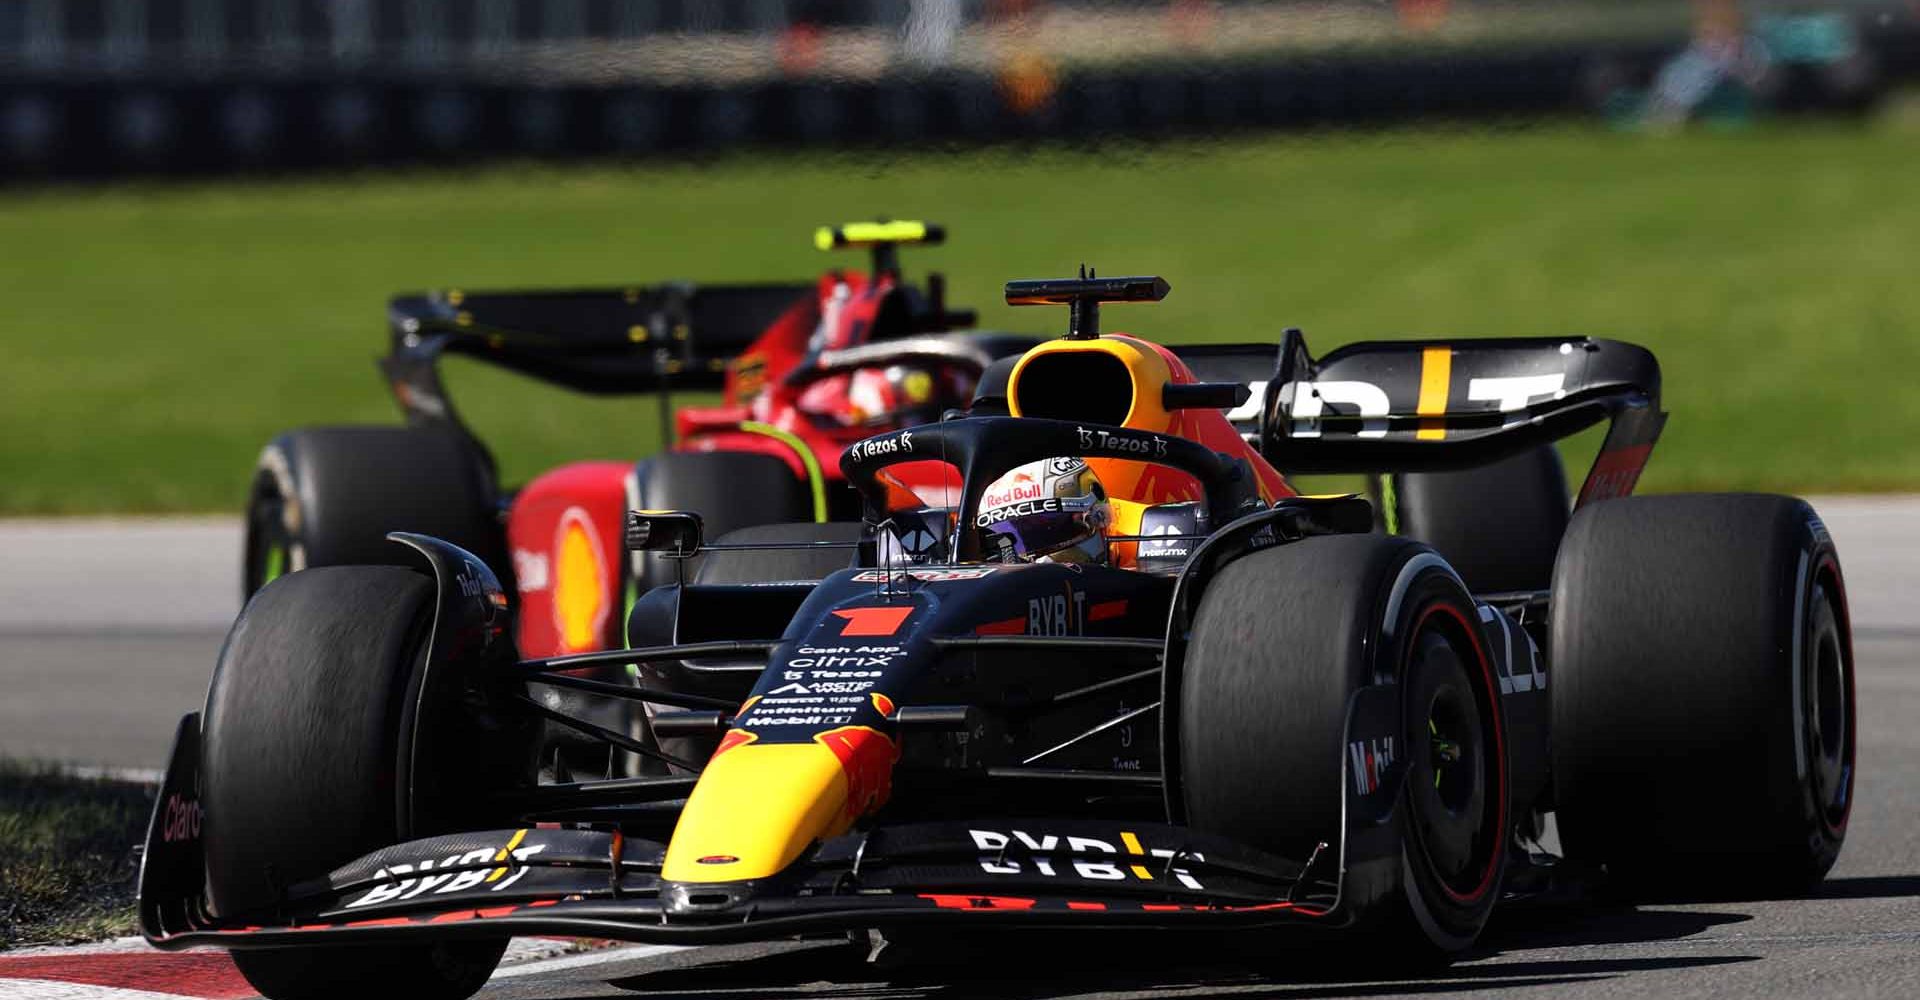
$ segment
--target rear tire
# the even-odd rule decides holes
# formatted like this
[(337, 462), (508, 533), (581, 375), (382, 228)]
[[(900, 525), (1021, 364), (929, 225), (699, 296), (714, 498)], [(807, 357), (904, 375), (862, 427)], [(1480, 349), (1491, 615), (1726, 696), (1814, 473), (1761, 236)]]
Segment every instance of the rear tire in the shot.
[[(1286, 857), (1307, 860), (1318, 843), (1340, 844), (1344, 799), (1344, 729), (1350, 699), (1359, 688), (1393, 679), (1401, 684), (1402, 732), (1411, 763), (1399, 804), (1402, 841), (1398, 891), (1381, 900), (1360, 918), (1406, 946), (1401, 953), (1441, 959), (1473, 943), (1497, 898), (1507, 850), (1509, 780), (1493, 668), (1480, 644), (1473, 603), (1445, 562), (1424, 545), (1402, 538), (1374, 534), (1315, 537), (1246, 555), (1223, 567), (1202, 596), (1181, 673), (1178, 727), (1180, 779), (1189, 825)], [(1436, 756), (1439, 737), (1449, 741), (1446, 760)]]
[(1551, 630), (1553, 763), (1560, 834), (1569, 856), (1603, 864), (1628, 891), (1734, 894), (1804, 891), (1823, 877), (1839, 856), (1851, 803), (1855, 737), (1852, 653), (1842, 574), (1833, 542), (1809, 505), (1794, 498), (1765, 495), (1680, 495), (1616, 499), (1584, 508), (1572, 521), (1555, 570)]
[(276, 437), (263, 451), (257, 464), (247, 510), (247, 532), (243, 570), (244, 597), (279, 576), (305, 568), (345, 565), (408, 565), (407, 551), (384, 540), (389, 531), (412, 531), (447, 540), (481, 557), (502, 580), (510, 580), (495, 482), (487, 459), (471, 441), (451, 431), (404, 427), (353, 426), (299, 429)]
[[(691, 581), (704, 586), (794, 581), (815, 582), (852, 564), (854, 553), (847, 548), (716, 551), (704, 556)], [(858, 542), (863, 525), (843, 522), (762, 525), (733, 531), (713, 540), (718, 544), (785, 544), (819, 542)], [(711, 756), (719, 737), (683, 737), (662, 741), (652, 733), (650, 710), (632, 711), (627, 727), (631, 736), (686, 760), (701, 761)], [(679, 772), (660, 761), (629, 754), (625, 767), (626, 774), (656, 776)], [(662, 624), (667, 627), (657, 634), (628, 634), (632, 646), (663, 645), (673, 642), (670, 617)], [(642, 682), (671, 688), (659, 670), (643, 667)], [(694, 693), (713, 695), (717, 692), (699, 691)], [(655, 712), (666, 706), (649, 706)]]
[[(690, 511), (701, 515), (705, 536), (711, 540), (734, 530), (758, 525), (815, 521), (809, 484), (797, 477), (786, 461), (756, 452), (709, 452), (669, 452), (641, 461), (636, 468), (632, 504), (637, 509)], [(632, 570), (638, 593), (677, 581), (682, 570), (691, 581), (707, 557), (687, 560), (684, 567), (675, 567), (675, 561), (649, 553), (634, 553)]]
[[(701, 516), (704, 537), (711, 542), (813, 540), (824, 526), (815, 524), (810, 488), (784, 460), (758, 453), (714, 451), (710, 452), (667, 452), (641, 461), (636, 467), (628, 502), (636, 509), (689, 511)], [(792, 578), (784, 574), (813, 572), (823, 560), (819, 553), (791, 552), (717, 552), (685, 560), (670, 559), (651, 553), (632, 553), (630, 567), (634, 600), (657, 587), (677, 583), (747, 583)], [(645, 711), (625, 701), (620, 706), (628, 733), (656, 746)], [(672, 740), (667, 749), (704, 760), (715, 740)], [(627, 754), (626, 773), (654, 775), (669, 773), (666, 764)], [(618, 761), (621, 754), (589, 747), (594, 762)], [(827, 550), (846, 558), (836, 569), (852, 562), (844, 550)]]
[[(418, 688), (433, 614), (434, 586), (426, 577), (398, 566), (327, 567), (291, 574), (263, 588), (245, 607), (224, 644), (210, 689), (203, 729), (201, 787), (208, 898), (215, 913), (228, 920), (259, 914), (270, 920), (284, 889), (400, 840), (409, 826), (435, 826), (432, 817), (404, 819), (411, 797), (408, 780), (407, 708)], [(384, 992), (442, 1000), (466, 997), (483, 986), (506, 946), (503, 939), (392, 946), (337, 946), (235, 950), (233, 960), (252, 985), (274, 1000), (338, 997), (376, 985)]]
[[(693, 580), (698, 584), (737, 584), (782, 581), (818, 581), (853, 564), (855, 553), (850, 548), (774, 549), (752, 551), (717, 551), (704, 556)], [(769, 524), (731, 531), (715, 540), (716, 544), (800, 544), (824, 542), (854, 543), (859, 541), (863, 526), (859, 523), (829, 522), (823, 523)]]
[(1547, 590), (1558, 548), (1569, 519), (1569, 495), (1558, 451), (1548, 443), (1486, 466), (1454, 472), (1403, 474), (1392, 477), (1399, 533), (1430, 545), (1446, 557), (1473, 594)]

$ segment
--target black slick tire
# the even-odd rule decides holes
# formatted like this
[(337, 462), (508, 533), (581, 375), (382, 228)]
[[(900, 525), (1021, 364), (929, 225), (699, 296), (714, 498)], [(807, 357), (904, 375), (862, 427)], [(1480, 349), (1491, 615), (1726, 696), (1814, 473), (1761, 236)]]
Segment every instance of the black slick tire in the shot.
[[(1372, 902), (1358, 920), (1396, 941), (1395, 952), (1418, 964), (1442, 959), (1472, 944), (1496, 900), (1507, 855), (1510, 787), (1496, 677), (1479, 638), (1473, 603), (1455, 575), (1430, 548), (1404, 538), (1372, 534), (1316, 537), (1248, 554), (1224, 566), (1208, 584), (1196, 614), (1181, 671), (1178, 719), (1180, 782), (1189, 825), (1295, 860), (1307, 860), (1319, 843), (1338, 845), (1342, 832), (1344, 729), (1349, 701), (1359, 688), (1393, 679), (1401, 685), (1401, 737), (1411, 764), (1399, 801), (1402, 846), (1398, 890)], [(1448, 740), (1447, 760), (1427, 751)]]
[(389, 531), (418, 532), (447, 540), (481, 557), (502, 580), (510, 580), (494, 476), (485, 456), (473, 442), (450, 430), (378, 426), (305, 428), (280, 435), (264, 449), (257, 463), (249, 496), (242, 596), (250, 595), (274, 577), (304, 568), (367, 564), (407, 565), (406, 550), (384, 540)]
[[(248, 603), (227, 637), (210, 687), (203, 726), (201, 793), (206, 812), (203, 829), (209, 900), (215, 912), (228, 920), (257, 915), (270, 920), (285, 888), (402, 839), (402, 803), (409, 800), (402, 733), (431, 630), (434, 585), (420, 573), (393, 566), (323, 567), (292, 574), (267, 585)], [(445, 1000), (467, 997), (484, 985), (506, 945), (503, 939), (378, 946), (236, 949), (233, 960), (250, 983), (272, 1000), (349, 996), (373, 986), (400, 996)]]
[[(811, 549), (720, 550), (703, 556), (691, 582), (702, 585), (727, 585), (801, 581), (816, 582), (852, 564), (855, 553), (846, 547)], [(863, 528), (859, 523), (833, 522), (760, 525), (733, 531), (712, 540), (717, 544), (808, 544), (822, 542), (857, 543)], [(661, 740), (652, 732), (649, 715), (640, 711), (629, 719), (629, 731), (635, 738), (687, 760), (704, 760), (712, 754), (718, 738), (680, 738)], [(674, 618), (654, 619), (661, 628), (658, 632), (629, 632), (629, 642), (636, 646), (671, 644)], [(676, 773), (661, 762), (630, 755), (627, 772), (636, 775), (658, 775)], [(672, 687), (663, 675), (650, 666), (641, 668), (648, 683)], [(719, 697), (720, 692), (704, 690), (691, 692)]]
[(1399, 533), (1428, 544), (1445, 556), (1474, 594), (1547, 590), (1560, 540), (1569, 520), (1569, 495), (1558, 451), (1548, 443), (1488, 465), (1455, 472), (1400, 474), (1391, 476), (1392, 496), (1379, 498), (1392, 503)]
[[(729, 532), (758, 525), (814, 521), (810, 488), (784, 460), (760, 453), (717, 452), (669, 452), (641, 461), (635, 469), (631, 503), (635, 509), (691, 511), (701, 516), (705, 537), (712, 541)], [(648, 553), (635, 554), (633, 571), (638, 593), (677, 581), (682, 570), (690, 582), (708, 557), (687, 560), (683, 567), (675, 567), (675, 561)]]
[[(629, 504), (633, 509), (690, 511), (701, 516), (704, 538), (709, 542), (763, 539), (759, 533), (732, 537), (742, 529), (809, 532), (816, 529), (810, 486), (782, 459), (759, 453), (714, 451), (710, 452), (665, 452), (637, 463), (629, 489)], [(755, 575), (767, 571), (778, 573), (809, 572), (824, 559), (817, 553), (716, 552), (683, 561), (648, 553), (631, 553), (629, 567), (634, 600), (661, 586), (678, 583), (747, 583), (786, 578)], [(569, 734), (555, 734), (571, 747), (569, 755), (594, 771), (609, 766), (604, 746), (583, 747)], [(627, 702), (617, 706), (627, 731), (652, 744), (653, 738), (644, 713)], [(644, 774), (664, 773), (657, 762), (629, 757), (629, 772)], [(562, 694), (562, 702), (577, 714), (592, 707), (591, 701)], [(836, 569), (852, 561), (850, 552), (830, 550), (846, 558)], [(676, 748), (687, 749), (681, 741), (671, 741)]]
[(1788, 496), (1723, 494), (1634, 497), (1600, 502), (1577, 513), (1568, 531), (1554, 575), (1550, 642), (1553, 763), (1559, 832), (1569, 856), (1605, 865), (1618, 886), (1638, 895), (1791, 893), (1806, 890), (1832, 867), (1844, 840), (1852, 794), (1855, 736), (1852, 650), (1841, 569), (1832, 540), (1809, 505)]
[[(816, 581), (853, 564), (855, 552), (847, 547), (716, 551), (703, 557), (694, 578), (697, 584), (738, 584), (784, 581)], [(735, 530), (713, 540), (716, 544), (737, 545), (758, 544), (809, 545), (817, 543), (855, 543), (859, 541), (863, 525), (849, 522), (769, 524)]]

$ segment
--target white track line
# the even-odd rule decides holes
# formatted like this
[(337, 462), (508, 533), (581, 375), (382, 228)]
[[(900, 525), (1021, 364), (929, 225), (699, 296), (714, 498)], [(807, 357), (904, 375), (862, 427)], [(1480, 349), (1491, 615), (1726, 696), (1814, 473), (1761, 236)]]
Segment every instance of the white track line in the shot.
[(48, 980), (20, 979), (0, 979), (0, 1000), (180, 1000), (182, 994), (167, 993)]
[(60, 956), (83, 956), (87, 955), (138, 952), (151, 952), (156, 955), (162, 953), (150, 947), (140, 936), (127, 936), (107, 940), (75, 945), (46, 945), (0, 951), (0, 958), (22, 958)]

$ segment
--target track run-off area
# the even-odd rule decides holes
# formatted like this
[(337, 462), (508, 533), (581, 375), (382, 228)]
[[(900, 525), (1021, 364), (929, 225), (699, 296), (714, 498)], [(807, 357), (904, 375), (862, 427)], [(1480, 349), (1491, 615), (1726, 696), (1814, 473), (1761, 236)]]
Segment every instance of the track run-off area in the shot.
[[(1920, 612), (1920, 497), (1832, 497), (1813, 501), (1836, 538), (1845, 571), (1855, 641), (1859, 734), (1856, 803), (1841, 861), (1817, 895), (1807, 899), (1724, 902), (1680, 900), (1634, 906), (1551, 901), (1501, 911), (1473, 954), (1439, 974), (1396, 972), (1376, 954), (1334, 940), (1248, 934), (1226, 939), (1158, 933), (970, 939), (956, 934), (890, 945), (868, 962), (869, 947), (830, 940), (692, 949), (617, 948), (553, 958), (523, 947), (480, 996), (492, 999), (595, 997), (853, 997), (886, 1000), (926, 997), (1393, 997), (1455, 994), (1572, 997), (1920, 997)], [(0, 755), (135, 772), (159, 769), (179, 715), (199, 708), (224, 632), (239, 606), (240, 528), (236, 520), (0, 520)], [(93, 952), (0, 953), (0, 998), (246, 997), (247, 993), (221, 955), (202, 951), (166, 957), (124, 941)]]

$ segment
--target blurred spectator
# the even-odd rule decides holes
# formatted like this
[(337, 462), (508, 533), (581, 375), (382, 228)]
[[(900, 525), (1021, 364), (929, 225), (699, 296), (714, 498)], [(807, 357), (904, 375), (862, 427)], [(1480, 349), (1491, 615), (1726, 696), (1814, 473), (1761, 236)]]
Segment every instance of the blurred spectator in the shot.
[(785, 28), (778, 36), (775, 43), (776, 59), (783, 74), (789, 77), (805, 76), (813, 72), (820, 62), (822, 45), (821, 30), (811, 22), (798, 21)]
[(1396, 7), (1401, 27), (1411, 33), (1423, 34), (1435, 31), (1444, 25), (1450, 12), (1451, 0), (1396, 0)]
[(1190, 49), (1204, 49), (1212, 44), (1216, 21), (1216, 12), (1213, 0), (1172, 0), (1168, 21), (1169, 32), (1178, 44)]
[(1056, 60), (1044, 52), (1037, 43), (1040, 22), (1045, 16), (1045, 0), (989, 0), (986, 11), (996, 54), (996, 83), (1007, 106), (1019, 116), (1033, 116), (1051, 107), (1058, 87), (1058, 68)]
[(1662, 67), (1654, 83), (1644, 118), (1649, 125), (1670, 126), (1683, 123), (1711, 99), (1718, 99), (1721, 112), (1743, 119), (1753, 113), (1753, 94), (1766, 82), (1772, 59), (1763, 41), (1747, 32), (1738, 0), (1694, 0), (1695, 22), (1692, 44)]
[(909, 10), (904, 29), (903, 54), (909, 64), (922, 69), (938, 69), (947, 66), (952, 60), (956, 36), (961, 26), (964, 13), (961, 0), (910, 0)]
[(1778, 11), (1748, 18), (1737, 0), (1693, 0), (1693, 25), (1688, 46), (1653, 69), (1643, 85), (1636, 86), (1634, 68), (1617, 61), (1601, 61), (1588, 68), (1589, 86), (1608, 116), (1624, 126), (1672, 129), (1692, 120), (1739, 124), (1772, 109), (1860, 110), (1870, 105), (1885, 87), (1880, 69), (1861, 41), (1853, 16), (1837, 9)]

